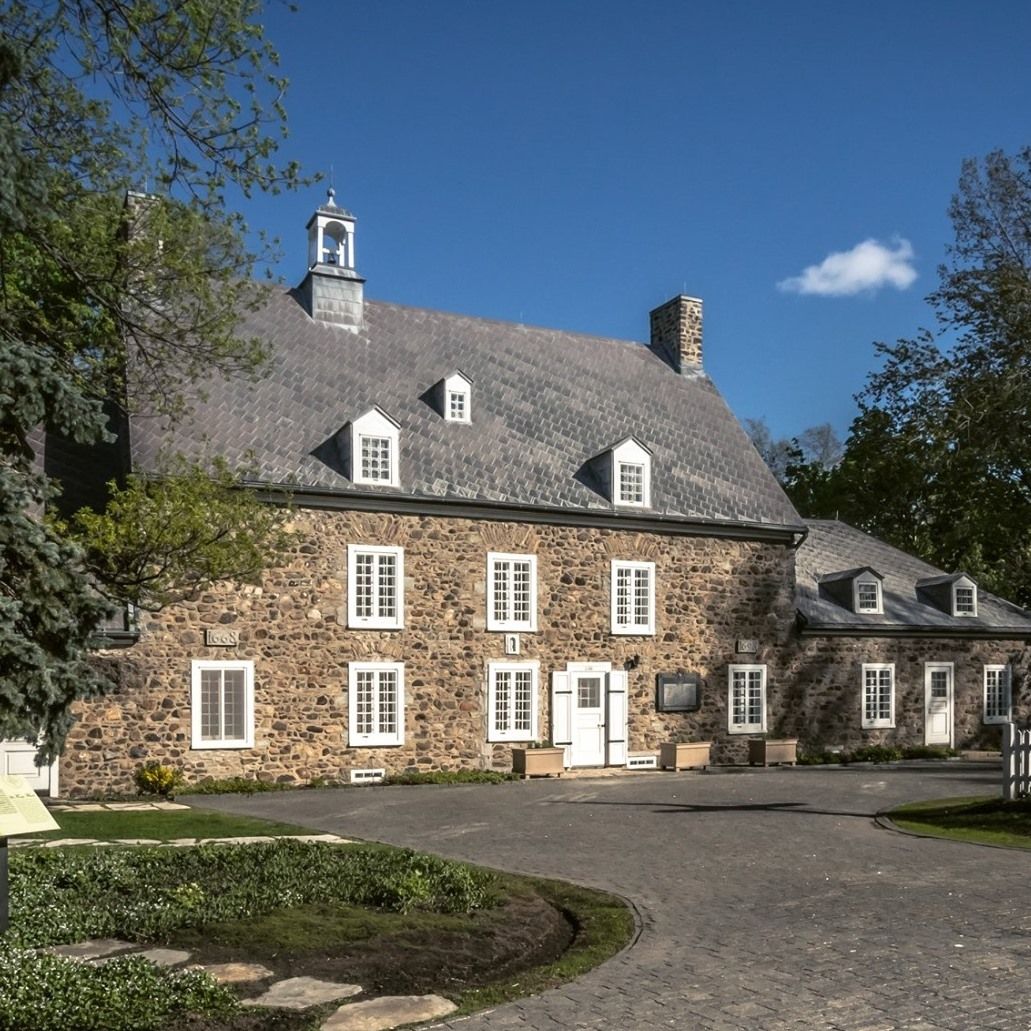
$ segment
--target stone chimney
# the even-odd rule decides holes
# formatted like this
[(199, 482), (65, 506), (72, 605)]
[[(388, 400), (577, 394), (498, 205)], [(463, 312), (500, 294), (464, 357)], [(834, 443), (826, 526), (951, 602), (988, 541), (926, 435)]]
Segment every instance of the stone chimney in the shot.
[(650, 338), (652, 347), (679, 373), (686, 367), (697, 367), (700, 371), (702, 364), (702, 300), (684, 295), (678, 295), (650, 312)]
[(363, 326), (363, 279), (356, 270), (355, 253), (355, 226), (357, 219), (352, 213), (336, 204), (334, 191), (330, 188), (326, 203), (315, 211), (307, 225), (309, 244), (308, 273), (298, 289), (310, 316), (315, 320), (355, 332)]

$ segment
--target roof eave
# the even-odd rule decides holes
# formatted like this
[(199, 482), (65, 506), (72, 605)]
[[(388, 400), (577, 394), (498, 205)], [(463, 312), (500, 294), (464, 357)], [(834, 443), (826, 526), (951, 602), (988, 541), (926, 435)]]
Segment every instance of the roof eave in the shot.
[(262, 499), (274, 503), (288, 503), (305, 508), (368, 511), (475, 518), (488, 518), (558, 525), (575, 525), (638, 530), (676, 535), (731, 537), (741, 539), (770, 540), (793, 544), (797, 536), (805, 532), (804, 525), (684, 517), (636, 512), (630, 513), (497, 502), (483, 500), (421, 496), (391, 492), (345, 491), (283, 483), (245, 482), (243, 486), (255, 490)]

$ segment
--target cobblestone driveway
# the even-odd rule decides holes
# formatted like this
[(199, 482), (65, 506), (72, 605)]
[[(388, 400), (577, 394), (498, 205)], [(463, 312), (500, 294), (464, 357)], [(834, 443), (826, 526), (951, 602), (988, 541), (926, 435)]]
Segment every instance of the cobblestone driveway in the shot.
[(952, 764), (934, 769), (851, 768), (838, 770), (790, 769), (719, 774), (649, 774), (627, 778), (553, 780), (480, 787), (372, 788), (197, 800), (197, 804), (309, 825), (320, 830), (395, 843), (521, 872), (560, 877), (613, 891), (631, 900), (639, 915), (641, 936), (630, 949), (571, 985), (446, 1026), (469, 1031), (484, 1029), (798, 1029), (952, 1031), (1031, 1028), (1031, 854), (886, 833), (871, 822), (875, 811), (909, 799), (995, 793), (999, 773)]

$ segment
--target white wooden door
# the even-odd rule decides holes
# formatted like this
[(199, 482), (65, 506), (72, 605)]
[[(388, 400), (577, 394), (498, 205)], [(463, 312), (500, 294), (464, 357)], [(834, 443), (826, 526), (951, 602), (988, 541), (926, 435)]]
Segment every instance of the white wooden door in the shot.
[(951, 746), (953, 729), (953, 663), (926, 663), (925, 668), (925, 744)]
[(48, 794), (57, 794), (57, 763), (40, 768), (35, 765), (36, 745), (21, 741), (0, 741), (0, 774), (21, 776), (25, 778), (29, 786), (36, 791)]
[(605, 764), (606, 752), (605, 715), (607, 674), (601, 672), (575, 672), (570, 675), (572, 691), (571, 766), (601, 766)]

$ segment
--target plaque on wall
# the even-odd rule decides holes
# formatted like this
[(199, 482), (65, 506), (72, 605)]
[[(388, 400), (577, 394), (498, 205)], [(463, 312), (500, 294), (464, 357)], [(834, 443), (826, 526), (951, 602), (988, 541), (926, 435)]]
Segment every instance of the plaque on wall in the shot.
[(679, 673), (675, 674), (657, 674), (656, 710), (662, 712), (682, 712), (699, 710), (701, 703), (701, 678), (696, 674)]
[(757, 654), (759, 649), (759, 641), (755, 639), (738, 639), (736, 642), (736, 653), (752, 655)]
[(230, 647), (239, 645), (239, 630), (222, 627), (205, 629), (205, 643), (207, 646), (224, 647)]

